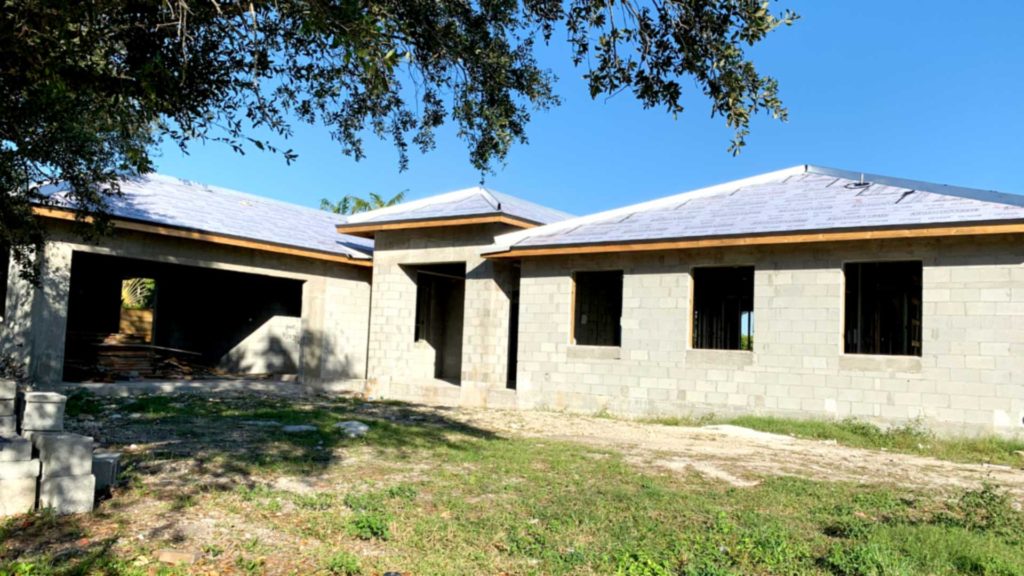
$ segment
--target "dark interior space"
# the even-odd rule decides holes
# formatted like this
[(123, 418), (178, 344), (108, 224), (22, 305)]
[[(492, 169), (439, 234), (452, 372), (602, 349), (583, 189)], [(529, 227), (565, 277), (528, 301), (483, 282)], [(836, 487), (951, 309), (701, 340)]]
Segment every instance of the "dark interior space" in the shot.
[(10, 247), (0, 242), (0, 320), (4, 319), (6, 315), (6, 299), (9, 279), (10, 259)]
[(699, 349), (753, 350), (753, 327), (754, 267), (716, 267), (712, 268), (697, 268), (693, 270), (694, 294), (693, 331), (693, 347)]
[(517, 385), (518, 357), (518, 335), (520, 311), (520, 293), (522, 274), (521, 262), (516, 261), (509, 263), (495, 263), (496, 277), (500, 279), (500, 284), (505, 294), (509, 299), (508, 345), (507, 354), (507, 371), (506, 388), (514, 390)]
[(574, 273), (574, 342), (579, 345), (606, 346), (621, 346), (621, 323), (623, 292), (623, 271), (589, 271)]
[(848, 263), (844, 266), (845, 284), (845, 353), (921, 356), (922, 352), (921, 338), (922, 330), (922, 263), (918, 261), (901, 262)]
[[(133, 377), (146, 377), (175, 375), (175, 369), (197, 376), (207, 375), (224, 355), (271, 318), (277, 316), (301, 317), (302, 281), (190, 266), (76, 252), (72, 260), (64, 376), (68, 381)], [(134, 283), (147, 284), (151, 291), (139, 302), (132, 305), (128, 287)]]
[(463, 328), (465, 297), (465, 282), (466, 268), (464, 263), (427, 265), (411, 267), (409, 271), (414, 272), (417, 286), (415, 340), (428, 342), (435, 352), (434, 377), (456, 384), (461, 382)]

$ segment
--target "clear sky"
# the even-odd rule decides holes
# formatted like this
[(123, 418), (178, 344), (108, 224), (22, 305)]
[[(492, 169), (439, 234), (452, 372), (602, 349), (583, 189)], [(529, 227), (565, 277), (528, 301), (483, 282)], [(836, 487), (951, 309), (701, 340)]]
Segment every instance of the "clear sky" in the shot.
[[(485, 177), (489, 187), (581, 215), (767, 171), (804, 163), (1024, 194), (1024, 31), (1024, 1), (992, 0), (980, 3), (945, 0), (778, 1), (773, 3), (773, 9), (792, 8), (802, 16), (793, 27), (777, 30), (753, 53), (760, 70), (777, 78), (791, 117), (786, 124), (760, 117), (753, 125), (746, 149), (736, 158), (727, 153), (731, 132), (720, 118), (709, 118), (709, 103), (695, 92), (686, 112), (675, 119), (660, 110), (644, 110), (628, 94), (593, 102), (561, 42), (543, 51), (540, 62), (557, 73), (563, 106), (535, 114), (529, 129), (530, 143), (513, 149), (506, 166)], [(241, 157), (222, 145), (194, 146), (189, 157), (166, 145), (156, 160), (158, 172), (316, 207), (321, 198), (375, 192), (388, 196), (405, 189), (412, 199), (478, 184), (481, 176), (470, 166), (466, 148), (449, 130), (439, 136), (437, 149), (425, 155), (412, 151), (409, 170), (400, 173), (392, 145), (367, 139), (368, 158), (358, 163), (343, 155), (323, 127), (296, 125), (296, 135), (287, 144), (301, 156), (289, 167), (280, 156), (252, 151)]]

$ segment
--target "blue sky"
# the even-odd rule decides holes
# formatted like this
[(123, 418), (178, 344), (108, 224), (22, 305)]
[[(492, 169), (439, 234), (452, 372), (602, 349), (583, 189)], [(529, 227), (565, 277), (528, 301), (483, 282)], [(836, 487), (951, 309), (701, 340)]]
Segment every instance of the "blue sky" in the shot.
[[(558, 91), (564, 105), (535, 115), (529, 127), (530, 143), (513, 149), (505, 166), (485, 178), (487, 186), (580, 215), (803, 163), (1024, 194), (1024, 101), (1024, 34), (1024, 2), (994, 0), (979, 4), (948, 1), (783, 1), (773, 3), (773, 9), (792, 8), (802, 16), (794, 26), (776, 31), (752, 53), (762, 72), (776, 77), (791, 117), (786, 124), (760, 117), (753, 125), (746, 149), (736, 158), (727, 153), (731, 132), (720, 118), (709, 118), (709, 104), (694, 90), (686, 112), (675, 119), (660, 110), (644, 110), (626, 93), (609, 100), (592, 101), (563, 44), (557, 43), (542, 52), (540, 61), (559, 75)], [(358, 163), (343, 155), (323, 127), (296, 125), (296, 136), (285, 144), (301, 156), (290, 167), (278, 156), (253, 150), (243, 157), (220, 145), (194, 146), (187, 157), (168, 144), (155, 160), (159, 172), (316, 207), (321, 198), (375, 192), (387, 196), (406, 189), (413, 199), (477, 184), (481, 176), (470, 166), (466, 149), (450, 130), (441, 133), (436, 150), (426, 154), (412, 152), (409, 170), (400, 173), (392, 145), (368, 139), (368, 157)]]

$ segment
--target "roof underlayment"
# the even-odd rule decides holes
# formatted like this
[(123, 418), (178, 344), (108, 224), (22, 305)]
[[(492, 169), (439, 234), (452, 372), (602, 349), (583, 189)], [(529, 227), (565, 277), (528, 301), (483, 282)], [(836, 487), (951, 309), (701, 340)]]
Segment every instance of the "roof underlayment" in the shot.
[(653, 242), (660, 241), (833, 231), (902, 228), (955, 224), (1001, 223), (1024, 220), (1024, 196), (898, 179), (805, 165), (718, 185), (626, 207), (501, 236), (485, 254), (528, 249)]
[[(110, 214), (115, 218), (185, 229), (340, 255), (359, 260), (370, 260), (374, 242), (363, 238), (339, 234), (335, 228), (344, 221), (344, 216), (228, 189), (188, 181), (158, 174), (150, 174), (121, 181), (121, 196), (109, 198)], [(68, 206), (60, 201), (60, 192), (55, 190), (51, 193), (60, 206)]]

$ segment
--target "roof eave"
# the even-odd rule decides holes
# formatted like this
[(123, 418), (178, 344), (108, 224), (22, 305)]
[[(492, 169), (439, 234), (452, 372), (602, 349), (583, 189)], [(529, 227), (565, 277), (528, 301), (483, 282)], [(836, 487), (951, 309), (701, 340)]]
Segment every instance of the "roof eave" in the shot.
[[(266, 252), (289, 255), (317, 260), (336, 262), (362, 267), (372, 267), (372, 256), (359, 257), (338, 253), (282, 244), (255, 239), (216, 233), (201, 230), (118, 217), (112, 217), (109, 222), (116, 229), (133, 231), (251, 249)], [(67, 221), (79, 220), (74, 210), (64, 208), (43, 206), (33, 206), (33, 213), (39, 217)], [(92, 222), (92, 216), (86, 216), (84, 222)]]
[(377, 232), (403, 230), (499, 223), (525, 229), (542, 225), (542, 223), (500, 212), (459, 216), (437, 217), (414, 219), (408, 219), (374, 222), (342, 223), (335, 227), (339, 233), (366, 238), (374, 238)]
[(963, 223), (962, 222), (921, 226), (911, 226), (876, 228), (856, 228), (747, 235), (665, 239), (636, 240), (628, 242), (535, 245), (524, 247), (504, 246), (483, 252), (483, 257), (495, 259), (562, 255), (657, 251), (731, 247), (781, 245), (897, 239), (950, 237), (961, 236), (980, 236), (1004, 234), (1024, 234), (1024, 220), (995, 221)]

